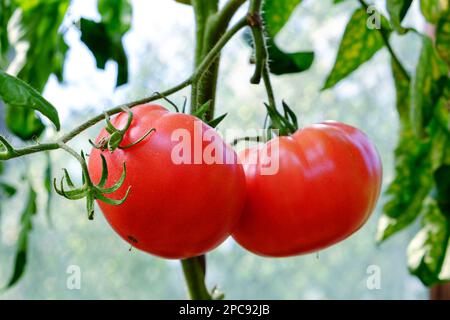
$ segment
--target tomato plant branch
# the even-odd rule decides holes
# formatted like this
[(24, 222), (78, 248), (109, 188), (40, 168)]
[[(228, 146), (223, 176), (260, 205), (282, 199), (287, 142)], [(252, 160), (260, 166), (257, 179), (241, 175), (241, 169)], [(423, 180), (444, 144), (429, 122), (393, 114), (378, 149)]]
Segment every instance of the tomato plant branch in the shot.
[[(410, 75), (403, 65), (395, 52), (392, 47), (389, 40), (390, 30), (386, 29), (382, 24), (379, 29), (378, 27), (377, 29), (380, 33), (384, 43), (393, 60), (398, 66), (401, 73), (403, 74), (404, 78), (410, 80)], [(364, 0), (358, 0), (362, 7), (367, 11), (369, 8), (369, 4)]]
[[(243, 4), (248, 0), (230, 0), (225, 4), (223, 8), (216, 12), (211, 14), (207, 19), (204, 37), (202, 41), (203, 43), (202, 57), (204, 57), (209, 51), (219, 40), (221, 36), (225, 33), (232, 18), (242, 4)], [(215, 106), (215, 101), (217, 82), (219, 72), (220, 58), (220, 52), (213, 63), (210, 67), (194, 85), (193, 83), (193, 89), (196, 85), (198, 88), (192, 91), (196, 93), (196, 103), (193, 104), (193, 110), (210, 100), (211, 106), (205, 116), (207, 120), (213, 119), (213, 117)]]
[(216, 23), (221, 26), (226, 28), (231, 19), (237, 11), (247, 0), (229, 0), (220, 11), (216, 14), (218, 16), (214, 18), (218, 21)]
[(254, 84), (259, 84), (262, 77), (266, 89), (269, 105), (275, 107), (276, 103), (273, 89), (271, 84), (268, 61), (269, 56), (268, 53), (266, 40), (264, 34), (264, 26), (261, 15), (262, 5), (262, 0), (250, 1), (250, 4), (247, 19), (252, 32), (254, 51), (255, 49), (255, 70), (250, 82)]
[(204, 279), (205, 273), (201, 265), (200, 257), (192, 257), (194, 258), (185, 259), (181, 260), (181, 262), (188, 289), (190, 298), (194, 300), (212, 300), (212, 296), (208, 291), (205, 285)]
[(76, 159), (80, 164), (82, 168), (83, 174), (83, 175), (87, 175), (86, 174), (89, 176), (88, 172), (88, 168), (86, 163), (84, 159), (73, 149), (66, 144), (61, 142), (58, 143), (59, 148), (63, 149), (65, 151)]
[(266, 62), (266, 66), (263, 69), (262, 74), (263, 80), (266, 90), (268, 98), (269, 104), (269, 105), (274, 106), (276, 106), (276, 102), (273, 89), (271, 83), (270, 77), (269, 70), (267, 63)]

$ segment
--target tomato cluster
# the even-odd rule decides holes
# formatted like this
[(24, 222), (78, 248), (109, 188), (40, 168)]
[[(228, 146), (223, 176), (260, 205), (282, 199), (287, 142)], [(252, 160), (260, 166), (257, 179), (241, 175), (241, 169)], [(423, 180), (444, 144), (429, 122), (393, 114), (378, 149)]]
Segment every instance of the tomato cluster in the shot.
[[(155, 128), (144, 140), (130, 148), (110, 152), (94, 148), (90, 154), (89, 171), (93, 182), (99, 182), (102, 173), (101, 154), (105, 157), (109, 168), (107, 187), (119, 179), (125, 162), (127, 171), (124, 185), (111, 196), (120, 199), (131, 185), (131, 191), (127, 200), (119, 206), (98, 202), (107, 220), (119, 235), (135, 247), (155, 255), (167, 258), (187, 258), (203, 254), (213, 249), (231, 235), (243, 248), (260, 255), (278, 257), (302, 254), (322, 249), (349, 236), (361, 227), (374, 209), (380, 191), (382, 170), (379, 157), (374, 147), (365, 135), (356, 128), (337, 122), (327, 122), (306, 127), (289, 136), (276, 137), (263, 146), (245, 150), (241, 156), (242, 165), (234, 151), (214, 130), (194, 116), (170, 112), (159, 105), (144, 105), (133, 108), (133, 120), (121, 143), (128, 146), (141, 137), (151, 128)], [(222, 162), (195, 161), (196, 154), (181, 153), (181, 158), (194, 161), (180, 164), (174, 161), (174, 149), (179, 150), (179, 142), (174, 137), (174, 132), (180, 129), (192, 136), (209, 136), (199, 144), (194, 140), (188, 142), (189, 146), (203, 153), (211, 149), (220, 150)], [(111, 120), (116, 128), (123, 127), (128, 119), (125, 112)], [(97, 143), (105, 139), (109, 133), (104, 129), (97, 138)], [(264, 170), (267, 165), (276, 163), (276, 168), (269, 173)]]

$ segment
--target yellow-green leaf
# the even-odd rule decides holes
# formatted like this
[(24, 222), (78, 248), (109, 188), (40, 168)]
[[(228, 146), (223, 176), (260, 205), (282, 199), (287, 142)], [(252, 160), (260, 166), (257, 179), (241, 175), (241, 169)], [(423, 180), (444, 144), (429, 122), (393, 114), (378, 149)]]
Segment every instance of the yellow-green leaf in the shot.
[(430, 286), (448, 279), (440, 279), (439, 275), (441, 271), (445, 257), (449, 240), (449, 221), (441, 214), (437, 203), (433, 198), (429, 197), (426, 201), (422, 213), (424, 217), (422, 223), (422, 229), (416, 235), (409, 245), (407, 250), (408, 258), (408, 267), (411, 273), (417, 276), (425, 285)]
[(434, 24), (437, 23), (440, 18), (449, 8), (449, 1), (447, 0), (421, 0), (420, 3), (420, 7), (423, 14), (427, 21)]
[(379, 30), (368, 28), (367, 24), (368, 16), (365, 9), (361, 8), (355, 11), (347, 25), (340, 45), (334, 66), (327, 79), (323, 88), (324, 90), (332, 87), (353, 72), (361, 65), (371, 59), (377, 51), (383, 47), (383, 39)]
[(441, 57), (447, 64), (450, 68), (450, 11), (447, 12), (439, 21), (437, 25), (436, 34), (436, 48), (438, 52)]
[(439, 98), (442, 95), (447, 76), (447, 68), (444, 62), (438, 55), (431, 39), (423, 35), (422, 47), (412, 87), (412, 102), (410, 115), (411, 117), (411, 122), (415, 133), (419, 136), (423, 136), (426, 127), (430, 121)]
[(300, 4), (302, 0), (282, 0), (284, 1), (276, 0), (265, 0), (263, 6), (263, 19), (265, 23), (266, 29), (269, 36), (273, 37), (281, 30), (288, 20), (295, 8)]

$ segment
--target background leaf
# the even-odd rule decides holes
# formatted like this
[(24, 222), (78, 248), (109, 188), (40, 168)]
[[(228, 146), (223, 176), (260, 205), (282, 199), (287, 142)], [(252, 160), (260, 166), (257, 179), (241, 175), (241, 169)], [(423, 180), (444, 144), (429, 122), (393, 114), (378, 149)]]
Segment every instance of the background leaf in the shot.
[(423, 211), (423, 217), (422, 228), (412, 241), (408, 247), (408, 265), (410, 272), (418, 277), (425, 285), (430, 286), (448, 279), (440, 279), (439, 276), (445, 257), (449, 238), (449, 221), (441, 214), (436, 201), (431, 198), (427, 198)]
[(267, 32), (270, 37), (275, 37), (276, 35), (283, 27), (286, 24), (295, 8), (303, 1), (299, 0), (286, 0), (282, 1), (276, 0), (265, 0), (263, 6), (263, 19), (265, 23), (265, 27)]
[(2, 196), (8, 197), (8, 198), (13, 196), (16, 194), (17, 190), (15, 187), (10, 184), (0, 181), (0, 198), (1, 200)]
[(291, 73), (295, 73), (305, 71), (309, 69), (313, 63), (314, 59), (314, 52), (305, 52), (287, 53), (283, 51), (268, 39), (268, 50), (270, 59), (269, 62), (269, 66), (271, 73), (278, 75)]
[(26, 203), (26, 206), (23, 211), (21, 217), (21, 229), (19, 235), (17, 248), (15, 257), (14, 264), (13, 272), (5, 288), (6, 289), (10, 288), (16, 284), (24, 274), (26, 268), (29, 234), (32, 229), (32, 219), (37, 211), (37, 207), (36, 203), (37, 195), (30, 184), (28, 192), (28, 199)]
[(428, 141), (424, 142), (416, 138), (411, 129), (404, 129), (401, 134), (400, 141), (395, 151), (395, 179), (389, 186), (385, 194), (388, 199), (384, 207), (384, 215), (379, 219), (377, 234), (377, 241), (381, 242), (410, 225), (419, 216), (422, 206), (424, 200), (431, 190), (433, 183), (431, 164), (429, 155), (430, 145)]
[(450, 196), (449, 198), (450, 192), (450, 164), (445, 164), (438, 168), (434, 174), (436, 183), (437, 190), (436, 195), (436, 200), (441, 211), (449, 220), (450, 218)]
[(428, 22), (429, 22), (434, 24), (438, 22), (443, 13), (449, 9), (449, 4), (448, 0), (420, 0), (420, 6), (422, 13)]
[(437, 25), (436, 34), (436, 48), (440, 56), (447, 64), (450, 68), (450, 11), (446, 11), (448, 12), (442, 16)]
[[(62, 80), (63, 66), (67, 47), (62, 36), (58, 31), (69, 5), (69, 0), (61, 0), (48, 2), (16, 0), (18, 6), (8, 22), (8, 37), (10, 45), (15, 54), (8, 67), (8, 73), (21, 79), (41, 93), (49, 77), (53, 73), (57, 75), (58, 79)], [(19, 109), (13, 106), (6, 106), (6, 122), (10, 131), (25, 141), (41, 134), (45, 128), (40, 119), (36, 117), (33, 110)], [(42, 45), (42, 39), (45, 39), (45, 45)]]
[(6, 67), (7, 63), (7, 55), (9, 51), (9, 45), (7, 27), (8, 22), (15, 8), (14, 3), (10, 0), (2, 0), (0, 3), (0, 68), (2, 69)]
[(379, 31), (375, 29), (373, 31), (366, 26), (367, 16), (365, 9), (361, 8), (355, 11), (352, 16), (346, 27), (338, 52), (334, 66), (327, 78), (325, 83), (322, 89), (327, 89), (332, 87), (353, 72), (361, 65), (372, 58), (375, 53), (383, 47), (383, 39)]
[(127, 0), (98, 0), (98, 10), (102, 17), (102, 22), (106, 25), (107, 30), (111, 37), (119, 35), (122, 36), (131, 28), (132, 10), (131, 3)]
[(116, 62), (118, 66), (118, 72), (116, 82), (116, 87), (128, 82), (128, 61), (122, 41), (122, 37), (131, 28), (131, 18), (132, 10), (129, 1), (125, 0), (116, 0), (110, 1), (100, 0), (98, 3), (98, 9), (102, 17), (102, 21), (98, 22), (82, 18), (80, 22), (81, 39), (86, 45), (95, 57), (98, 69), (104, 69), (107, 61), (112, 60)]
[(411, 123), (416, 134), (423, 136), (425, 128), (431, 119), (436, 104), (443, 91), (447, 77), (447, 69), (445, 64), (440, 58), (437, 53), (430, 38), (423, 36), (422, 48), (418, 64), (416, 68), (416, 73), (413, 81), (412, 102), (413, 105), (411, 109)]
[(23, 81), (17, 78), (7, 74), (0, 69), (0, 97), (9, 107), (14, 109), (23, 108), (27, 110), (33, 109), (38, 111), (48, 118), (55, 126), (58, 131), (60, 128), (60, 123), (58, 113), (55, 107), (45, 99), (33, 88)]

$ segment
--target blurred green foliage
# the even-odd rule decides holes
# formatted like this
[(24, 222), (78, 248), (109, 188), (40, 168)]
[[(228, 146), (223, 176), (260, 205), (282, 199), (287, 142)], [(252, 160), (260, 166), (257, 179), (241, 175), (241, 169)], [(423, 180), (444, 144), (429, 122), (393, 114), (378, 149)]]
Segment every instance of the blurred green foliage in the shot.
[[(427, 285), (443, 282), (450, 277), (445, 271), (450, 258), (446, 256), (449, 236), (449, 132), (448, 29), (449, 8), (440, 1), (421, 1), (421, 12), (428, 21), (437, 25), (436, 42), (414, 30), (403, 26), (403, 20), (411, 6), (411, 1), (386, 0), (393, 32), (386, 20), (381, 20), (382, 29), (368, 29), (366, 23), (368, 17), (363, 1), (272, 1), (266, 0), (264, 17), (267, 23), (270, 60), (273, 73), (282, 76), (274, 78), (275, 94), (294, 107), (301, 124), (332, 118), (361, 127), (375, 142), (383, 159), (386, 195), (381, 201), (385, 210), (378, 223), (378, 240), (384, 240), (401, 231), (405, 231), (379, 249), (374, 245), (375, 220), (380, 214), (380, 206), (366, 227), (348, 240), (318, 254), (286, 259), (266, 259), (249, 254), (230, 241), (208, 255), (208, 281), (211, 286), (217, 282), (230, 298), (425, 298), (427, 293), (399, 267), (408, 259), (409, 270)], [(183, 281), (177, 262), (158, 259), (136, 251), (128, 252), (128, 246), (114, 234), (101, 216), (92, 223), (87, 221), (81, 204), (55, 198), (52, 202), (53, 229), (39, 213), (31, 222), (32, 216), (45, 210), (49, 202), (49, 177), (68, 159), (60, 155), (52, 159), (53, 167), (44, 154), (33, 156), (33, 162), (6, 163), (0, 181), (0, 206), (3, 211), (0, 232), (0, 284), (14, 284), (24, 274), (23, 281), (5, 293), (3, 298), (185, 298)], [(0, 66), (42, 92), (52, 72), (62, 81), (64, 62), (68, 48), (64, 35), (66, 28), (79, 28), (81, 39), (92, 53), (99, 68), (105, 68), (107, 60), (114, 60), (118, 66), (116, 85), (124, 84), (132, 78), (138, 79), (127, 90), (130, 96), (149, 93), (142, 83), (153, 82), (157, 90), (179, 80), (171, 70), (174, 57), (159, 57), (155, 49), (139, 59), (138, 72), (129, 75), (123, 36), (131, 27), (131, 7), (127, 0), (98, 1), (99, 19), (83, 18), (69, 26), (63, 23), (69, 7), (69, 0), (36, 1), (0, 0)], [(255, 88), (256, 94), (249, 94), (234, 82), (244, 73), (250, 49), (241, 43), (223, 54), (223, 78), (218, 91), (217, 114), (229, 113), (220, 128), (261, 128), (264, 119), (263, 94)], [(34, 111), (6, 106), (6, 120), (10, 133), (25, 141), (49, 132)], [(81, 267), (83, 285), (81, 290), (69, 290), (66, 285), (68, 267), (73, 264)], [(324, 87), (337, 89), (320, 92), (328, 65), (314, 57), (313, 48), (326, 58), (337, 49), (337, 55)], [(382, 272), (382, 288), (370, 291), (366, 283), (371, 265), (378, 266)], [(336, 17), (349, 17), (340, 45), (332, 35), (336, 26)], [(78, 147), (88, 149), (87, 138), (95, 135), (95, 128), (81, 136)], [(71, 115), (70, 123), (87, 119), (86, 110)], [(171, 36), (182, 40), (188, 52), (192, 46), (180, 31)], [(398, 41), (399, 59), (385, 55), (396, 52), (387, 43)], [(15, 257), (16, 262), (12, 272), (6, 257)], [(405, 245), (419, 229), (407, 250), (410, 257), (406, 258)], [(385, 81), (391, 71), (394, 82)], [(188, 62), (191, 56), (175, 57)], [(414, 65), (412, 73), (403, 66)], [(413, 55), (422, 45), (419, 57)], [(20, 178), (28, 171), (26, 182)], [(20, 181), (14, 187), (9, 181)], [(383, 55), (375, 54), (384, 47)], [(414, 223), (421, 216), (420, 226)], [(29, 268), (24, 275), (26, 260)]]

